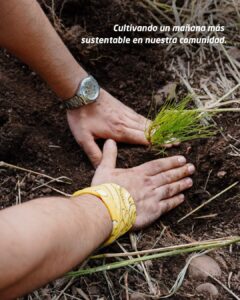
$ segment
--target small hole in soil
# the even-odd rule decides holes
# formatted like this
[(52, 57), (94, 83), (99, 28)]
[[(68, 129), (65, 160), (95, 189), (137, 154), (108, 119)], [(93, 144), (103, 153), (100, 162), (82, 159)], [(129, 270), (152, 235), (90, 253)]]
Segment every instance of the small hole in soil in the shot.
[(1, 127), (9, 121), (7, 120), (9, 120), (7, 115), (1, 115), (0, 113), (0, 127)]

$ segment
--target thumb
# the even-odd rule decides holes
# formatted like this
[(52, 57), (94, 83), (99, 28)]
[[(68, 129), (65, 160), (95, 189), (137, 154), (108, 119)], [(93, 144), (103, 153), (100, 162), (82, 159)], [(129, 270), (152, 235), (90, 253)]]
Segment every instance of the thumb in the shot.
[(92, 136), (88, 136), (81, 144), (83, 149), (91, 162), (95, 168), (97, 168), (101, 161), (102, 157), (102, 153), (99, 147)]
[(110, 139), (106, 141), (104, 145), (103, 150), (102, 160), (99, 166), (100, 167), (104, 167), (111, 168), (111, 169), (116, 167), (117, 151), (117, 147), (116, 142)]

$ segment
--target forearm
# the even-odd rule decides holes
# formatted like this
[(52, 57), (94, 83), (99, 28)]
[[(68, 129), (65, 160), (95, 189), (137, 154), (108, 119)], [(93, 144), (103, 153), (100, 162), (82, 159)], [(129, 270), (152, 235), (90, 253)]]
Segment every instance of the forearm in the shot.
[(0, 212), (0, 234), (1, 238), (0, 257), (0, 299), (12, 299), (19, 295), (32, 290), (60, 276), (84, 260), (87, 256), (104, 242), (110, 234), (112, 229), (112, 223), (108, 212), (101, 200), (93, 196), (88, 195), (70, 199), (64, 198), (44, 198), (31, 201), (21, 205), (6, 209)]
[(52, 26), (39, 5), (36, 0), (10, 0), (6, 1), (0, 1), (0, 46), (4, 47), (22, 60), (38, 73), (56, 93), (60, 98), (65, 99), (72, 97), (77, 89), (80, 81), (87, 74), (76, 61), (62, 41)]

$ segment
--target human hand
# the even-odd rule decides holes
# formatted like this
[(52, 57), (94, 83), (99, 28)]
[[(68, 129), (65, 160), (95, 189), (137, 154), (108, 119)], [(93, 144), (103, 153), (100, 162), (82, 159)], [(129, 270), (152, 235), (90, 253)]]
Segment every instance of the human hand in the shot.
[(182, 156), (175, 156), (156, 160), (128, 169), (122, 169), (116, 168), (117, 148), (116, 143), (112, 140), (106, 140), (104, 147), (102, 160), (96, 171), (92, 181), (92, 186), (99, 185), (105, 183), (115, 183), (125, 188), (131, 195), (135, 201), (137, 212), (137, 218), (133, 228), (135, 230), (140, 229), (150, 224), (160, 217), (163, 214), (173, 209), (184, 201), (183, 191), (191, 187), (193, 183), (191, 178), (187, 177), (194, 173), (195, 169), (193, 165), (186, 163), (186, 159)]
[(149, 121), (144, 117), (138, 114), (112, 96), (104, 90), (101, 90), (100, 99), (94, 103), (85, 106), (78, 109), (67, 111), (67, 117), (70, 128), (76, 140), (80, 146), (82, 146), (87, 155), (94, 166), (97, 167), (102, 158), (102, 152), (94, 140), (99, 138), (108, 139), (110, 138), (119, 142), (126, 142), (136, 144), (149, 145), (144, 132), (149, 123)]

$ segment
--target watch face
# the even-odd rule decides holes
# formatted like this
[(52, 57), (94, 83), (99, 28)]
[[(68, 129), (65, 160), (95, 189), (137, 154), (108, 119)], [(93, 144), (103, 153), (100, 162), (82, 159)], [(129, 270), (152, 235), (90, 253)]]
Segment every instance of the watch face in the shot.
[(84, 97), (88, 103), (95, 102), (98, 97), (100, 92), (100, 88), (97, 81), (91, 76), (89, 76), (82, 80), (79, 91), (79, 93), (76, 93)]

